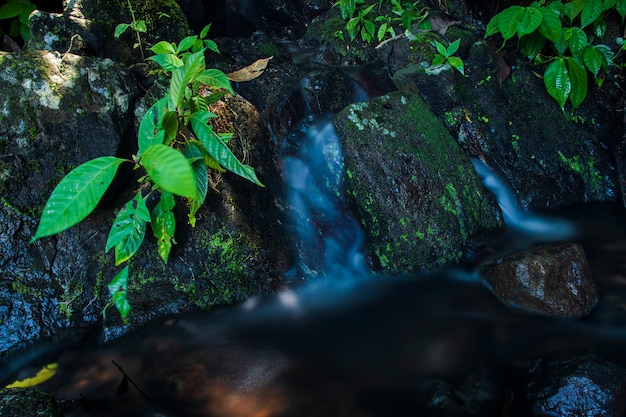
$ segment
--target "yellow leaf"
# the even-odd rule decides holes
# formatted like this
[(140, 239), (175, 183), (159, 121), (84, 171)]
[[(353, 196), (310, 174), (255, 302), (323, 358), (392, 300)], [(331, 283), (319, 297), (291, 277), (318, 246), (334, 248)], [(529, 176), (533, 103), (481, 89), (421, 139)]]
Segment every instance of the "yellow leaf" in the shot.
[(248, 66), (228, 74), (227, 73), (227, 78), (231, 81), (236, 82), (240, 82), (249, 81), (254, 79), (260, 76), (266, 68), (270, 59), (274, 58), (271, 55), (270, 57), (262, 59), (257, 60), (252, 64)]
[(56, 374), (58, 367), (58, 363), (53, 363), (45, 366), (33, 377), (14, 382), (6, 386), (5, 388), (27, 388), (35, 386), (40, 384), (50, 379)]

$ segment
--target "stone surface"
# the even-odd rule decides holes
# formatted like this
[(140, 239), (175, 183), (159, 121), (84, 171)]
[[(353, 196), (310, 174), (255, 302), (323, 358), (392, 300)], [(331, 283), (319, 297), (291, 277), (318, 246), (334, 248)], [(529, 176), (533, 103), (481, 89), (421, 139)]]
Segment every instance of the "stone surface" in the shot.
[(370, 245), (368, 256), (371, 268), (392, 273), (417, 271), (460, 260), (468, 239), (483, 230), (492, 229), (501, 225), (501, 215), (490, 193), (486, 192), (470, 162), (445, 128), (428, 109), (419, 96), (399, 91), (368, 102), (352, 104), (337, 115), (335, 125), (343, 147), (348, 193), (364, 228)]
[(597, 290), (591, 274), (589, 266), (582, 247), (572, 243), (554, 243), (501, 257), (480, 266), (480, 274), (498, 297), (507, 303), (525, 310), (558, 317), (581, 317), (587, 315), (597, 303)]
[(4, 417), (23, 417), (27, 416), (50, 417), (64, 417), (60, 409), (56, 400), (50, 395), (37, 390), (18, 388), (0, 389), (0, 414)]
[(608, 361), (589, 351), (576, 348), (566, 348), (548, 354), (537, 360), (529, 370), (526, 395), (535, 415), (539, 417), (547, 416), (621, 417), (626, 407), (626, 369)]

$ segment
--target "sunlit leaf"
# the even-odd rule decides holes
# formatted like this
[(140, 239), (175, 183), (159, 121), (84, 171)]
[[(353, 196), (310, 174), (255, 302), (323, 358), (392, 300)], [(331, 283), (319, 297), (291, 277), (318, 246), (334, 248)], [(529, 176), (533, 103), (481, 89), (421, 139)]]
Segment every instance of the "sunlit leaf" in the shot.
[(165, 53), (156, 55), (146, 58), (149, 60), (155, 61), (163, 70), (171, 72), (177, 68), (182, 66), (183, 62), (175, 55), (171, 53)]
[(151, 214), (152, 228), (154, 236), (157, 238), (158, 246), (158, 252), (162, 259), (167, 263), (168, 259), (174, 240), (175, 229), (176, 223), (173, 211), (175, 203), (173, 195), (168, 192), (161, 192), (159, 203), (153, 208)]
[(89, 215), (95, 208), (113, 180), (120, 164), (127, 160), (111, 156), (106, 156), (91, 160), (77, 167), (65, 176), (53, 191), (44, 208), (37, 231), (32, 241), (45, 236), (53, 235), (77, 224)]
[(459, 58), (454, 56), (450, 57), (449, 57), (447, 61), (450, 66), (451, 66), (464, 75), (464, 65), (463, 61)]
[(127, 299), (128, 284), (129, 270), (129, 266), (127, 265), (120, 271), (108, 285), (109, 292), (113, 302), (119, 312), (124, 323), (127, 323), (127, 317), (131, 309), (131, 307)]
[(262, 183), (257, 178), (253, 168), (247, 165), (242, 164), (230, 150), (227, 146), (224, 140), (217, 135), (213, 131), (203, 120), (207, 118), (201, 113), (195, 113), (191, 115), (191, 124), (194, 132), (208, 153), (220, 164), (229, 171), (241, 176), (258, 185), (262, 186)]
[(196, 198), (196, 186), (194, 173), (188, 160), (180, 151), (162, 144), (155, 144), (146, 149), (142, 155), (140, 162), (154, 183), (164, 190), (180, 196)]
[(140, 190), (134, 198), (127, 202), (119, 211), (112, 225), (107, 239), (105, 251), (115, 248), (115, 264), (119, 265), (132, 257), (137, 251), (141, 245), (145, 237), (146, 223), (150, 221), (150, 214)]
[(232, 81), (236, 82), (240, 82), (249, 81), (254, 79), (258, 77), (264, 72), (273, 56), (266, 58), (260, 59), (256, 61), (250, 65), (241, 69), (227, 74), (227, 78)]
[(124, 23), (122, 23), (117, 25), (114, 32), (114, 36), (115, 38), (119, 38), (130, 26), (131, 25)]
[(206, 69), (196, 76), (195, 80), (200, 83), (205, 84), (211, 87), (215, 87), (224, 89), (228, 90), (232, 94), (234, 94), (234, 90), (233, 90), (227, 75), (221, 71), (216, 69)]
[(194, 44), (198, 38), (198, 36), (193, 35), (195, 36), (189, 36), (181, 40), (176, 49), (176, 52), (179, 53), (187, 50), (191, 48)]
[(158, 55), (159, 54), (171, 54), (175, 55), (176, 54), (176, 50), (174, 46), (169, 42), (165, 41), (161, 41), (148, 49), (150, 50), (154, 53)]

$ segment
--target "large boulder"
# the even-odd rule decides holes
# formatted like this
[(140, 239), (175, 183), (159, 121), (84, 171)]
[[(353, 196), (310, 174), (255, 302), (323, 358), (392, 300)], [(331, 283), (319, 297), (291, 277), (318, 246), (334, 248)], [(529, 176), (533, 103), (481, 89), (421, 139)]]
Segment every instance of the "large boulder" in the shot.
[(335, 126), (342, 143), (347, 180), (347, 189), (369, 240), (370, 246), (368, 256), (371, 269), (397, 273), (423, 270), (461, 260), (465, 246), (471, 237), (483, 231), (496, 228), (502, 223), (499, 209), (492, 196), (483, 187), (471, 163), (440, 121), (434, 116), (418, 95), (401, 92), (396, 92), (371, 101), (353, 104), (338, 114), (335, 120)]

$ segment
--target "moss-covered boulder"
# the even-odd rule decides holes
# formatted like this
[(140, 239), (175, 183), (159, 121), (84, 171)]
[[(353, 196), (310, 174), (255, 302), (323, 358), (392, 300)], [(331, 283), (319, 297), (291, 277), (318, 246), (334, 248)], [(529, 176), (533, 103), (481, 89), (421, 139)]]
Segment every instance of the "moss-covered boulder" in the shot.
[(442, 124), (431, 112), (418, 95), (396, 92), (371, 101), (353, 104), (339, 113), (334, 122), (343, 147), (348, 190), (369, 239), (368, 259), (373, 269), (393, 273), (399, 273), (427, 269), (460, 260), (465, 246), (470, 238), (484, 230), (501, 226), (501, 217), (496, 203), (482, 185), (469, 160)]

